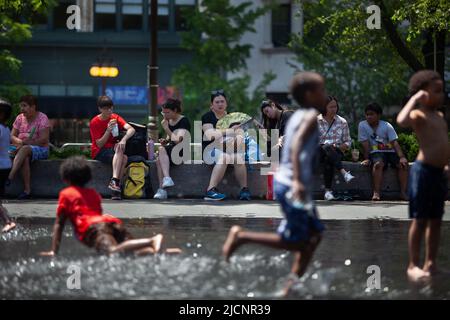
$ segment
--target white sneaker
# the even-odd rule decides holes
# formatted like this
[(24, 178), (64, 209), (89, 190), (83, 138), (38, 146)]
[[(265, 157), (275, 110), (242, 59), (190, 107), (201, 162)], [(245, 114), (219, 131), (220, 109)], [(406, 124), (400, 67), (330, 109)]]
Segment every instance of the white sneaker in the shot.
[(166, 188), (171, 187), (175, 185), (171, 177), (164, 177), (163, 179), (162, 188)]
[(344, 174), (344, 179), (346, 183), (348, 183), (355, 178), (349, 171)]
[(332, 191), (326, 191), (324, 196), (325, 200), (329, 201), (334, 200), (336, 199), (333, 194)]
[(163, 189), (159, 188), (153, 198), (156, 199), (166, 199), (168, 198), (167, 191), (166, 191)]

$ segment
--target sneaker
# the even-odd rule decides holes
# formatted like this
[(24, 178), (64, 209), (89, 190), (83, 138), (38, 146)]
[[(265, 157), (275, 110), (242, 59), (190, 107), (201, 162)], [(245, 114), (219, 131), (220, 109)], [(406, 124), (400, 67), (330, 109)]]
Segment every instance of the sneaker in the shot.
[(122, 200), (121, 193), (122, 192), (113, 191), (111, 196), (111, 200)]
[(160, 200), (166, 199), (168, 198), (167, 191), (163, 190), (165, 189), (159, 188), (155, 194), (153, 198), (156, 199), (162, 199)]
[(164, 177), (163, 180), (162, 184), (162, 188), (174, 187), (173, 186), (175, 185), (171, 177)]
[(216, 189), (218, 188), (213, 188), (208, 191), (207, 192), (205, 198), (204, 196), (204, 200), (207, 200), (218, 201), (222, 200), (226, 198), (226, 195), (221, 193)]
[(336, 199), (333, 194), (332, 191), (326, 191), (324, 196), (325, 200), (330, 201), (334, 200)]
[(348, 170), (344, 175), (344, 179), (346, 183), (348, 183), (355, 178)]
[(244, 188), (242, 188), (241, 192), (240, 190), (239, 200), (245, 200), (250, 201), (251, 199), (251, 194), (248, 188), (246, 187)]
[(19, 194), (17, 198), (17, 200), (27, 200), (31, 198), (30, 194), (25, 192), (23, 192)]
[(116, 179), (112, 178), (108, 186), (109, 189), (116, 192), (121, 192), (120, 184), (119, 183)]

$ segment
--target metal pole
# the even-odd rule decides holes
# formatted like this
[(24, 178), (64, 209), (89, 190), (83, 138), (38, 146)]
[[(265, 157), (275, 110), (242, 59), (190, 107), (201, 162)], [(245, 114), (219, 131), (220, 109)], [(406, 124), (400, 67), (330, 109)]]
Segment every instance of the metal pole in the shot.
[(158, 118), (157, 111), (157, 92), (158, 88), (157, 77), (158, 67), (157, 63), (158, 59), (157, 43), (158, 22), (158, 0), (151, 0), (151, 16), (150, 20), (151, 38), (151, 42), (149, 60), (149, 85), (148, 89), (149, 97), (149, 106), (148, 104), (149, 112), (149, 119), (148, 128), (149, 136), (156, 142), (158, 138), (158, 129), (157, 122)]
[(103, 97), (106, 93), (106, 79), (105, 77), (101, 77), (102, 91), (102, 92)]

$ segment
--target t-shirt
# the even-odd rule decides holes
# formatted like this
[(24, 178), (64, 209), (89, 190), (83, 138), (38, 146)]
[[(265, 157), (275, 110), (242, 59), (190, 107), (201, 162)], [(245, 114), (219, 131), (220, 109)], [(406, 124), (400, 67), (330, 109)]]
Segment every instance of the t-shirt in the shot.
[[(215, 116), (214, 112), (210, 111), (208, 112), (202, 116), (201, 121), (202, 119), (202, 126), (205, 124), (212, 124), (214, 129), (215, 127), (216, 129), (216, 125), (219, 119)], [(210, 141), (202, 141), (202, 145), (203, 151), (206, 147), (206, 146), (210, 144), (212, 142)]]
[(366, 120), (359, 123), (358, 132), (358, 139), (360, 142), (369, 141), (370, 153), (379, 152), (395, 152), (395, 150), (390, 143), (391, 142), (398, 139), (397, 133), (391, 124), (385, 121), (380, 120), (376, 130), (371, 127)]
[[(280, 165), (275, 177), (278, 182), (287, 186), (291, 186), (293, 178), (293, 167), (291, 157), (294, 136), (300, 125), (304, 120), (305, 116), (308, 112), (312, 112), (312, 109), (303, 108), (296, 111), (291, 117), (286, 127), (286, 130), (284, 138), (284, 146), (282, 149)], [(300, 151), (299, 158), (301, 164), (300, 169), (300, 178), (306, 189), (308, 197), (310, 195), (312, 190), (310, 189), (313, 184), (313, 173), (319, 139), (319, 132), (318, 129), (309, 134), (304, 143), (302, 150)]]
[(10, 129), (2, 124), (0, 124), (0, 169), (7, 169), (11, 168), (12, 165), (10, 157), (8, 153), (8, 149), (10, 144)]
[(280, 118), (277, 123), (275, 128), (279, 130), (279, 137), (284, 136), (285, 132), (285, 129), (287, 125), (288, 121), (293, 114), (294, 112), (290, 110), (284, 110), (286, 111), (282, 111)]
[(169, 129), (173, 132), (178, 129), (184, 129), (190, 132), (191, 127), (190, 124), (189, 120), (185, 117), (183, 116), (175, 125), (171, 126), (169, 122)]
[(86, 232), (91, 225), (102, 222), (109, 223), (115, 223), (122, 224), (121, 220), (110, 215), (102, 214), (101, 197), (94, 189), (74, 186), (70, 186), (62, 190), (59, 194), (59, 198), (57, 210), (57, 216), (60, 217), (62, 215), (66, 216), (71, 222), (73, 226), (75, 234), (80, 241), (84, 238)]
[[(19, 134), (18, 133), (18, 138), (22, 140), (29, 138), (36, 139), (40, 139), (43, 130), (50, 127), (50, 124), (48, 118), (45, 114), (41, 112), (37, 112), (35, 119), (29, 123), (23, 113), (19, 114), (16, 118), (13, 124), (14, 129), (18, 130)], [(43, 146), (48, 148), (48, 142)]]
[[(108, 124), (111, 119), (116, 119), (118, 124), (119, 130), (124, 130), (124, 125), (125, 127), (126, 122), (123, 118), (118, 115), (113, 113), (110, 118), (106, 119), (107, 120), (102, 120), (99, 115), (95, 116), (90, 123), (90, 132), (92, 144), (91, 151), (91, 156), (94, 160), (100, 150), (96, 143), (96, 140), (100, 139), (103, 135), (107, 128)], [(118, 141), (118, 137), (113, 137), (111, 133), (109, 138), (103, 147), (104, 148), (113, 148)]]

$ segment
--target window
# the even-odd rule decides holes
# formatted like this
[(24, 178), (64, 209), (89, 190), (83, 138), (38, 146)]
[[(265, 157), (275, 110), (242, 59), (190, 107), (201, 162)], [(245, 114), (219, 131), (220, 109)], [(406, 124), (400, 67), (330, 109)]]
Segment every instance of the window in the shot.
[(142, 30), (143, 20), (142, 22), (143, 6), (143, 0), (122, 0), (122, 5), (123, 27), (124, 30)]
[(41, 96), (65, 96), (66, 94), (66, 87), (63, 85), (40, 85), (40, 89), (39, 91)]
[[(169, 29), (169, 0), (159, 0), (158, 3), (158, 30), (168, 31)], [(149, 12), (149, 31), (151, 27), (151, 0), (148, 0)]]
[(178, 31), (183, 31), (187, 30), (187, 23), (186, 19), (183, 15), (184, 11), (188, 8), (192, 10), (194, 9), (195, 5), (195, 0), (175, 0), (175, 30)]
[(291, 4), (282, 4), (272, 11), (272, 40), (274, 47), (286, 47), (290, 40), (291, 28)]
[(68, 86), (67, 87), (67, 95), (70, 96), (84, 96), (89, 97), (93, 96), (94, 91), (92, 86), (71, 85), (70, 85)]
[(68, 0), (66, 1), (59, 1), (57, 6), (54, 8), (53, 13), (53, 28), (56, 29), (64, 29), (68, 30), (66, 25), (67, 19), (69, 16), (67, 13), (67, 7), (71, 5), (76, 5), (76, 0)]
[(116, 30), (116, 1), (112, 0), (95, 0), (95, 30)]

